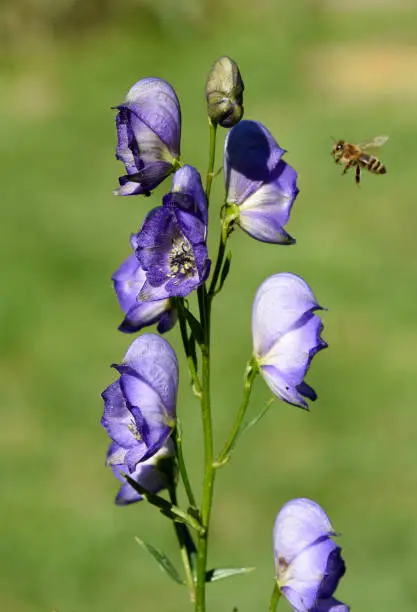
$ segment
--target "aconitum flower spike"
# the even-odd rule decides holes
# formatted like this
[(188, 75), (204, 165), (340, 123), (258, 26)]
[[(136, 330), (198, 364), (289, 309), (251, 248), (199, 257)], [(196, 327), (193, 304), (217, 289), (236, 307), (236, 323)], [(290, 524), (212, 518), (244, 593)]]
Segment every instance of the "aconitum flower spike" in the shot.
[(106, 465), (111, 467), (113, 472), (116, 477), (122, 484), (115, 500), (116, 505), (127, 505), (144, 499), (131, 485), (125, 478), (123, 474), (127, 474), (141, 486), (151, 493), (156, 494), (170, 485), (168, 474), (170, 470), (164, 469), (168, 460), (174, 460), (174, 446), (170, 437), (162, 447), (150, 458), (137, 464), (133, 472), (129, 473), (129, 469), (125, 462), (125, 457), (128, 451), (114, 442), (110, 445), (107, 456)]
[(134, 195), (143, 194), (147, 195), (169, 175), (177, 167), (180, 154), (181, 116), (180, 106), (176, 93), (170, 84), (160, 78), (143, 78), (135, 84), (129, 91), (124, 102), (116, 107), (119, 111), (116, 118), (117, 138), (116, 157), (124, 163), (127, 174), (119, 179), (120, 186), (114, 193), (118, 195)]
[[(119, 327), (119, 330), (127, 333), (136, 332), (147, 326), (158, 323), (157, 327), (158, 333), (164, 333), (170, 330), (175, 324), (177, 320), (177, 310), (171, 299), (166, 299), (155, 301), (141, 301), (138, 296), (142, 288), (146, 281), (146, 273), (141, 267), (135, 252), (126, 259), (112, 276), (113, 283), (117, 298), (121, 308), (126, 315), (123, 321)], [(131, 236), (131, 245), (133, 249), (137, 249), (137, 235)]]
[(297, 172), (281, 158), (286, 151), (280, 147), (265, 126), (255, 121), (244, 120), (230, 130), (225, 140), (224, 163), (224, 172), (226, 187), (226, 215), (251, 236), (263, 242), (279, 244), (292, 244), (296, 241), (285, 231), (284, 227), (288, 221), (293, 203), (299, 191), (297, 185)]
[(121, 365), (113, 365), (120, 375), (118, 379), (106, 388), (102, 395), (104, 402), (104, 412), (101, 422), (112, 441), (127, 451), (123, 459), (130, 473), (134, 471), (137, 464), (153, 456), (165, 443), (175, 426), (178, 383), (178, 362), (174, 351), (165, 339), (155, 334), (143, 334), (131, 344)]
[(334, 530), (328, 517), (322, 508), (314, 501), (303, 498), (288, 501), (278, 513), (275, 523), (273, 533), (274, 556), (277, 581), (280, 590), (289, 602), (295, 612), (349, 612), (350, 607), (333, 598), (334, 591), (345, 572), (345, 565), (341, 555), (341, 549), (331, 538), (337, 535)]
[(312, 359), (317, 352), (328, 346), (320, 337), (323, 326), (320, 318), (314, 312), (321, 309), (311, 289), (301, 277), (291, 273), (279, 273), (268, 278), (261, 284), (255, 296), (252, 311), (252, 328), (254, 357), (261, 373), (273, 393), (286, 402), (307, 409), (308, 405), (303, 396), (313, 401), (317, 398), (315, 391), (303, 381)]
[(194, 168), (187, 165), (176, 172), (173, 178), (173, 190), (163, 197), (163, 206), (153, 210), (146, 218), (142, 228), (138, 234), (136, 254), (140, 264), (146, 275), (146, 281), (139, 295), (139, 299), (145, 301), (166, 299), (172, 297), (184, 297), (194, 290), (206, 280), (210, 267), (206, 243), (207, 227), (207, 213), (206, 202), (200, 176)]
[(237, 64), (229, 57), (223, 56), (214, 63), (208, 75), (206, 83), (206, 94), (208, 113), (209, 118), (223, 127), (229, 128), (237, 124), (241, 119), (244, 113), (243, 102), (243, 98), (244, 84)]

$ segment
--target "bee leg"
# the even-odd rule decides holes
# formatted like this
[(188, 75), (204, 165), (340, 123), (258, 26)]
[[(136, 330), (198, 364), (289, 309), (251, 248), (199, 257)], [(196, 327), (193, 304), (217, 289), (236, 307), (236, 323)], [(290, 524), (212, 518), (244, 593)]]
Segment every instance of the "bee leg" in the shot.
[(353, 164), (352, 161), (349, 161), (345, 166), (345, 167), (342, 173), (343, 175), (347, 173), (347, 172)]
[(360, 181), (361, 169), (359, 165), (357, 165), (356, 168), (355, 177), (355, 181), (358, 186), (360, 185)]

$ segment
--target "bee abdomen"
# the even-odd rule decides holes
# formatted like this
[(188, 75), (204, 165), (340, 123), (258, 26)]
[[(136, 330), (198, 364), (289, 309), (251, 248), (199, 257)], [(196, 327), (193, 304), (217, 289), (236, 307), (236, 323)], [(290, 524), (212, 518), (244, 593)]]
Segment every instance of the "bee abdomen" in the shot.
[(366, 168), (372, 173), (381, 174), (386, 174), (386, 168), (384, 164), (380, 160), (373, 156), (362, 156), (361, 160)]

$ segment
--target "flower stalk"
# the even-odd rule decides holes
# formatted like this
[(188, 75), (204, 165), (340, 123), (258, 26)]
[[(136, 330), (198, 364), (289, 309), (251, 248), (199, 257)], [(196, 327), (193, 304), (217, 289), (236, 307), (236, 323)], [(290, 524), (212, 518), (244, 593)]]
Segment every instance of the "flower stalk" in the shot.
[(249, 360), (245, 371), (244, 390), (243, 398), (236, 417), (235, 422), (228, 438), (214, 465), (217, 468), (221, 467), (229, 461), (232, 451), (236, 443), (242, 427), (243, 421), (249, 402), (253, 384), (254, 381), (258, 372), (256, 365), (253, 360)]

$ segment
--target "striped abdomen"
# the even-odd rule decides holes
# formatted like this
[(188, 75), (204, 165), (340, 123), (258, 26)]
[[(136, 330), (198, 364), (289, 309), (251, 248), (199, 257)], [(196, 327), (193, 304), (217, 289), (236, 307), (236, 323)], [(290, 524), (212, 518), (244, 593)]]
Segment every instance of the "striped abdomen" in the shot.
[(370, 172), (378, 174), (386, 174), (386, 168), (384, 164), (380, 160), (374, 156), (367, 154), (362, 154), (359, 159), (359, 162), (362, 167), (367, 168)]

